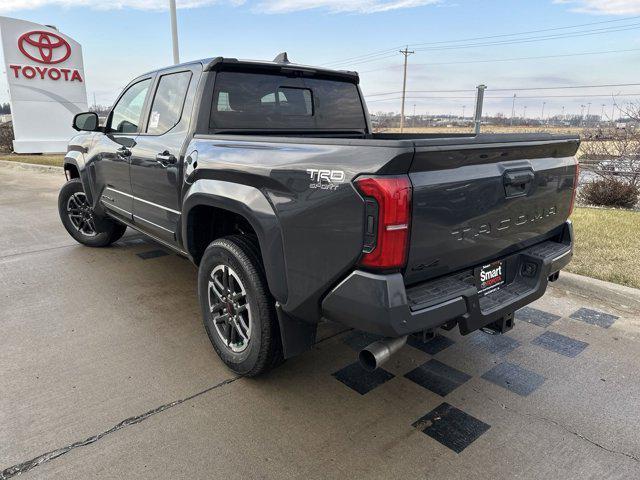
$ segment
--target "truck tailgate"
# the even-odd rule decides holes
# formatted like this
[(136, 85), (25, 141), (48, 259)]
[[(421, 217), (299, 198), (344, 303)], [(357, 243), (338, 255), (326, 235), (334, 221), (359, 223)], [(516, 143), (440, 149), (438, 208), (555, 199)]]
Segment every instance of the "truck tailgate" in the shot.
[(439, 144), (428, 141), (415, 140), (416, 153), (410, 168), (409, 176), (413, 186), (411, 235), (405, 281), (409, 284), (437, 277), (497, 259), (551, 237), (560, 229), (570, 213), (577, 166), (574, 157), (580, 141), (574, 137), (528, 137), (481, 136), (466, 144), (450, 141)]

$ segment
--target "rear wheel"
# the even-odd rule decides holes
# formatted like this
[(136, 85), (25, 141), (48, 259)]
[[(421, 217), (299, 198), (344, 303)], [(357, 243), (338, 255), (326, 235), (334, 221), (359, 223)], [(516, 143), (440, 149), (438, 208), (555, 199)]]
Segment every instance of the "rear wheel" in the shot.
[[(88, 201), (80, 179), (71, 179), (61, 188), (58, 199), (58, 209), (61, 220), (68, 233), (78, 242), (85, 245), (95, 247), (102, 247), (107, 246), (121, 238), (126, 230), (126, 226), (110, 219), (102, 219), (98, 222), (91, 206)], [(95, 227), (97, 222), (100, 228)]]
[(225, 364), (236, 373), (246, 376), (256, 376), (266, 372), (282, 362), (282, 350), (278, 322), (273, 299), (268, 290), (256, 240), (247, 236), (230, 236), (216, 240), (209, 245), (204, 254), (199, 267), (199, 296), (205, 329), (214, 348)]

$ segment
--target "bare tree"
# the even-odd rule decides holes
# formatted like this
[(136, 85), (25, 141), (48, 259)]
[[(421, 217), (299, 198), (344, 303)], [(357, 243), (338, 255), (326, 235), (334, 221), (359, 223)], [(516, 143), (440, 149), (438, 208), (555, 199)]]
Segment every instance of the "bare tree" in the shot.
[(640, 188), (640, 127), (640, 104), (631, 104), (623, 112), (629, 119), (620, 126), (613, 123), (605, 127), (596, 127), (586, 130), (583, 137), (584, 141), (581, 148), (582, 152), (582, 159), (592, 163), (594, 167), (593, 172), (602, 177), (629, 183)]

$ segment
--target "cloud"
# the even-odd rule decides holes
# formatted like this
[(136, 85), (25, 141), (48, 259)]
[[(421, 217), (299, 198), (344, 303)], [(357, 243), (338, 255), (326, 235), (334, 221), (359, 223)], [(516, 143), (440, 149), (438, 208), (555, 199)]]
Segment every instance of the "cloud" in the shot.
[[(0, 13), (7, 13), (19, 10), (30, 10), (48, 6), (53, 6), (69, 8), (70, 7), (82, 7), (100, 10), (116, 10), (128, 8), (140, 10), (162, 11), (168, 9), (168, 0), (49, 0), (2, 0), (0, 3)], [(195, 8), (220, 3), (228, 3), (234, 5), (244, 4), (244, 0), (177, 0), (177, 7), (183, 9)]]
[(285, 13), (305, 10), (318, 9), (323, 9), (328, 10), (333, 13), (343, 13), (347, 12), (364, 13), (372, 13), (383, 12), (407, 8), (412, 8), (426, 5), (441, 4), (440, 0), (264, 0), (256, 6), (254, 10), (267, 13)]
[[(442, 0), (260, 0), (253, 5), (253, 10), (258, 13), (285, 13), (315, 9), (322, 9), (334, 13), (343, 13), (347, 12), (360, 13), (373, 13), (436, 4), (441, 4)], [(139, 10), (163, 11), (168, 9), (168, 0), (8, 0), (0, 0), (0, 14), (24, 10), (29, 10), (47, 6), (67, 7), (82, 7), (100, 10), (113, 10), (129, 8)], [(245, 5), (247, 0), (177, 0), (177, 7), (181, 9), (195, 8), (222, 3), (236, 6)]]
[(640, 14), (640, 1), (636, 0), (554, 0), (554, 3), (559, 4), (567, 4), (574, 5), (573, 10), (578, 12), (605, 15), (625, 15)]

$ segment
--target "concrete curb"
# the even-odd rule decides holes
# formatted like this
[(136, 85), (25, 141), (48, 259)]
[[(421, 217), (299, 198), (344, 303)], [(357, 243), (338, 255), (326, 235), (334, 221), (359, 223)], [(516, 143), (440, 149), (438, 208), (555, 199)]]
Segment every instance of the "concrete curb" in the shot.
[(42, 172), (43, 173), (63, 173), (63, 167), (35, 164), (14, 161), (0, 160), (0, 166), (4, 166), (12, 168), (20, 169), (24, 169)]
[(555, 282), (550, 284), (553, 288), (567, 291), (571, 293), (596, 300), (605, 303), (616, 304), (621, 310), (628, 311), (637, 311), (640, 307), (640, 289), (633, 288), (612, 283), (592, 278), (563, 271), (561, 271), (559, 279)]

